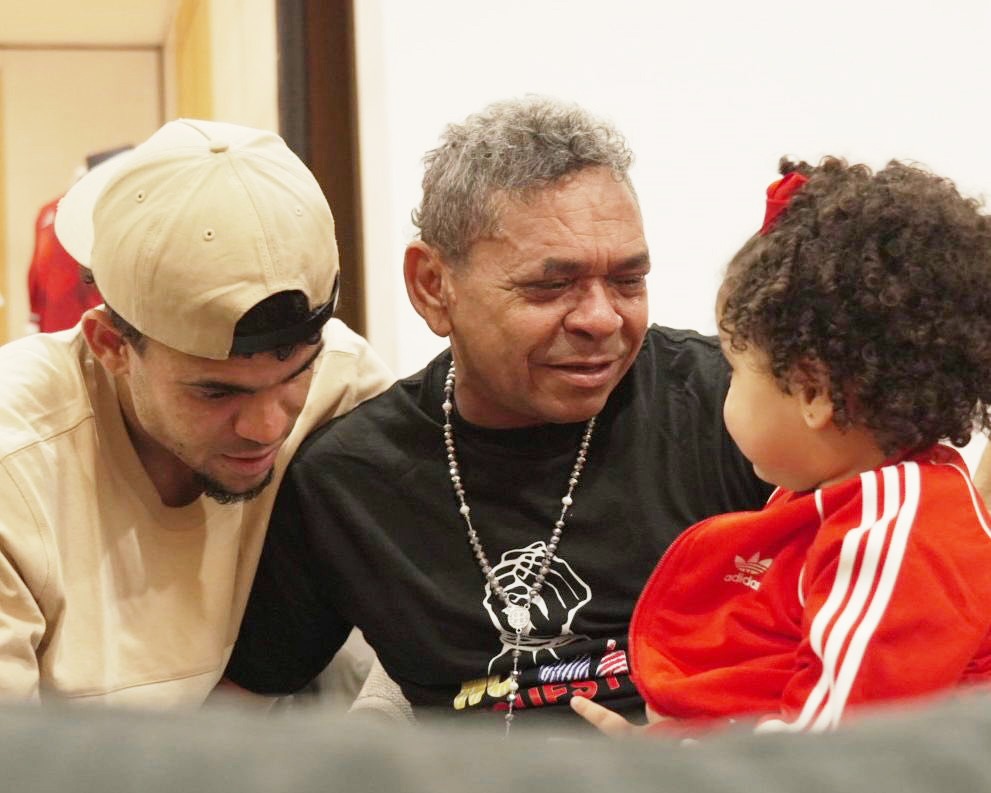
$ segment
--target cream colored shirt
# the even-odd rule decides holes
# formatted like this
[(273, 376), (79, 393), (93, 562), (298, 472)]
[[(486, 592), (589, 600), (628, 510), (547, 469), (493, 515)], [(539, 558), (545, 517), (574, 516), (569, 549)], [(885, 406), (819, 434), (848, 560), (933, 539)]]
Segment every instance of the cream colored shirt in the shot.
[(387, 369), (363, 339), (333, 319), (324, 330), (325, 348), (319, 359), (306, 405), (275, 465), (275, 480), (259, 497), (243, 504), (221, 505), (203, 496), (186, 507), (164, 507), (127, 436), (113, 382), (91, 354), (79, 330), (31, 336), (0, 347), (0, 698), (73, 700), (158, 707), (200, 704), (221, 677), (237, 634), (279, 480), (298, 444), (312, 428), (385, 389), (393, 381)]

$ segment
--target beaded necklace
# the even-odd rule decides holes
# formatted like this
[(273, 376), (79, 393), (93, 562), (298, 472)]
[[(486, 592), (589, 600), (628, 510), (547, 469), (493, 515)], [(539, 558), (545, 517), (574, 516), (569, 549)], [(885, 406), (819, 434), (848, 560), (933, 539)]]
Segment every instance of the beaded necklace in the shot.
[(444, 417), (443, 433), (453, 490), (459, 503), (459, 512), (465, 521), (469, 543), (490, 591), (504, 603), (508, 623), (515, 632), (515, 640), (512, 652), (512, 667), (505, 720), (508, 736), (514, 717), (514, 708), (519, 685), (521, 651), (520, 647), (523, 630), (530, 624), (530, 610), (533, 600), (540, 594), (562, 536), (567, 512), (573, 503), (573, 494), (585, 465), (590, 441), (596, 422), (595, 415), (588, 420), (579, 447), (576, 459), (568, 480), (568, 490), (561, 500), (561, 510), (539, 564), (539, 569), (522, 603), (512, 601), (498, 581), (489, 562), (478, 534), (472, 524), (456, 453), (453, 426), (451, 422), (455, 377), (455, 365), (453, 361), (445, 378), (443, 407)]

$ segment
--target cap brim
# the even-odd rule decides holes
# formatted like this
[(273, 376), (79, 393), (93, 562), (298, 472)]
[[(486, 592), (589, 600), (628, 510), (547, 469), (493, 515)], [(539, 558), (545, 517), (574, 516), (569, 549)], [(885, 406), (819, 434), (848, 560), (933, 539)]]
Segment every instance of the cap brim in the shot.
[(94, 167), (81, 177), (67, 192), (58, 203), (55, 219), (55, 233), (62, 246), (76, 261), (89, 268), (94, 239), (93, 220), (93, 211), (98, 198), (106, 186), (120, 170), (134, 155), (134, 149), (129, 149), (113, 156)]

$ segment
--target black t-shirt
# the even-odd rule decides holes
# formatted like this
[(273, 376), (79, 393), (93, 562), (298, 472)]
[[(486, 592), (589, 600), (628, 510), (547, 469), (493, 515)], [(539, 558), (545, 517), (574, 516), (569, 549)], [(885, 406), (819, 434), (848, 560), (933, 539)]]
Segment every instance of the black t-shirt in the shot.
[[(443, 383), (451, 361), (448, 350), (420, 372), (316, 431), (300, 448), (280, 488), (248, 607), (227, 673), (237, 684), (260, 693), (283, 694), (300, 689), (322, 670), (356, 624), (421, 718), (437, 713), (464, 714), (505, 710), (513, 635), (499, 600), (490, 594), (471, 548), (452, 488), (443, 437)], [(628, 676), (626, 641), (629, 618), (644, 582), (669, 544), (684, 528), (714, 513), (761, 508), (769, 493), (726, 432), (721, 418), (728, 371), (715, 338), (652, 326), (642, 350), (600, 414), (556, 556), (540, 596), (530, 610), (533, 629), (523, 643), (516, 729), (531, 719), (530, 711), (561, 713), (573, 693), (589, 696), (623, 713), (643, 706)], [(458, 461), (474, 526), (503, 586), (524, 586), (537, 572), (535, 565), (552, 534), (585, 423), (490, 431), (453, 417)]]

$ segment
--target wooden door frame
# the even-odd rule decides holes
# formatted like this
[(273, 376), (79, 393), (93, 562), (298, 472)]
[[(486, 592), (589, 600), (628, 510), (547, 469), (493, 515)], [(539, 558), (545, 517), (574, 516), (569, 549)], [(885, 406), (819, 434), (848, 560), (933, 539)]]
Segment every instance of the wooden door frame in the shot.
[(324, 191), (333, 212), (342, 271), (341, 288), (337, 316), (362, 336), (366, 332), (355, 45), (353, 0), (276, 0), (279, 61), (279, 106), (280, 132), (290, 147), (310, 167)]

